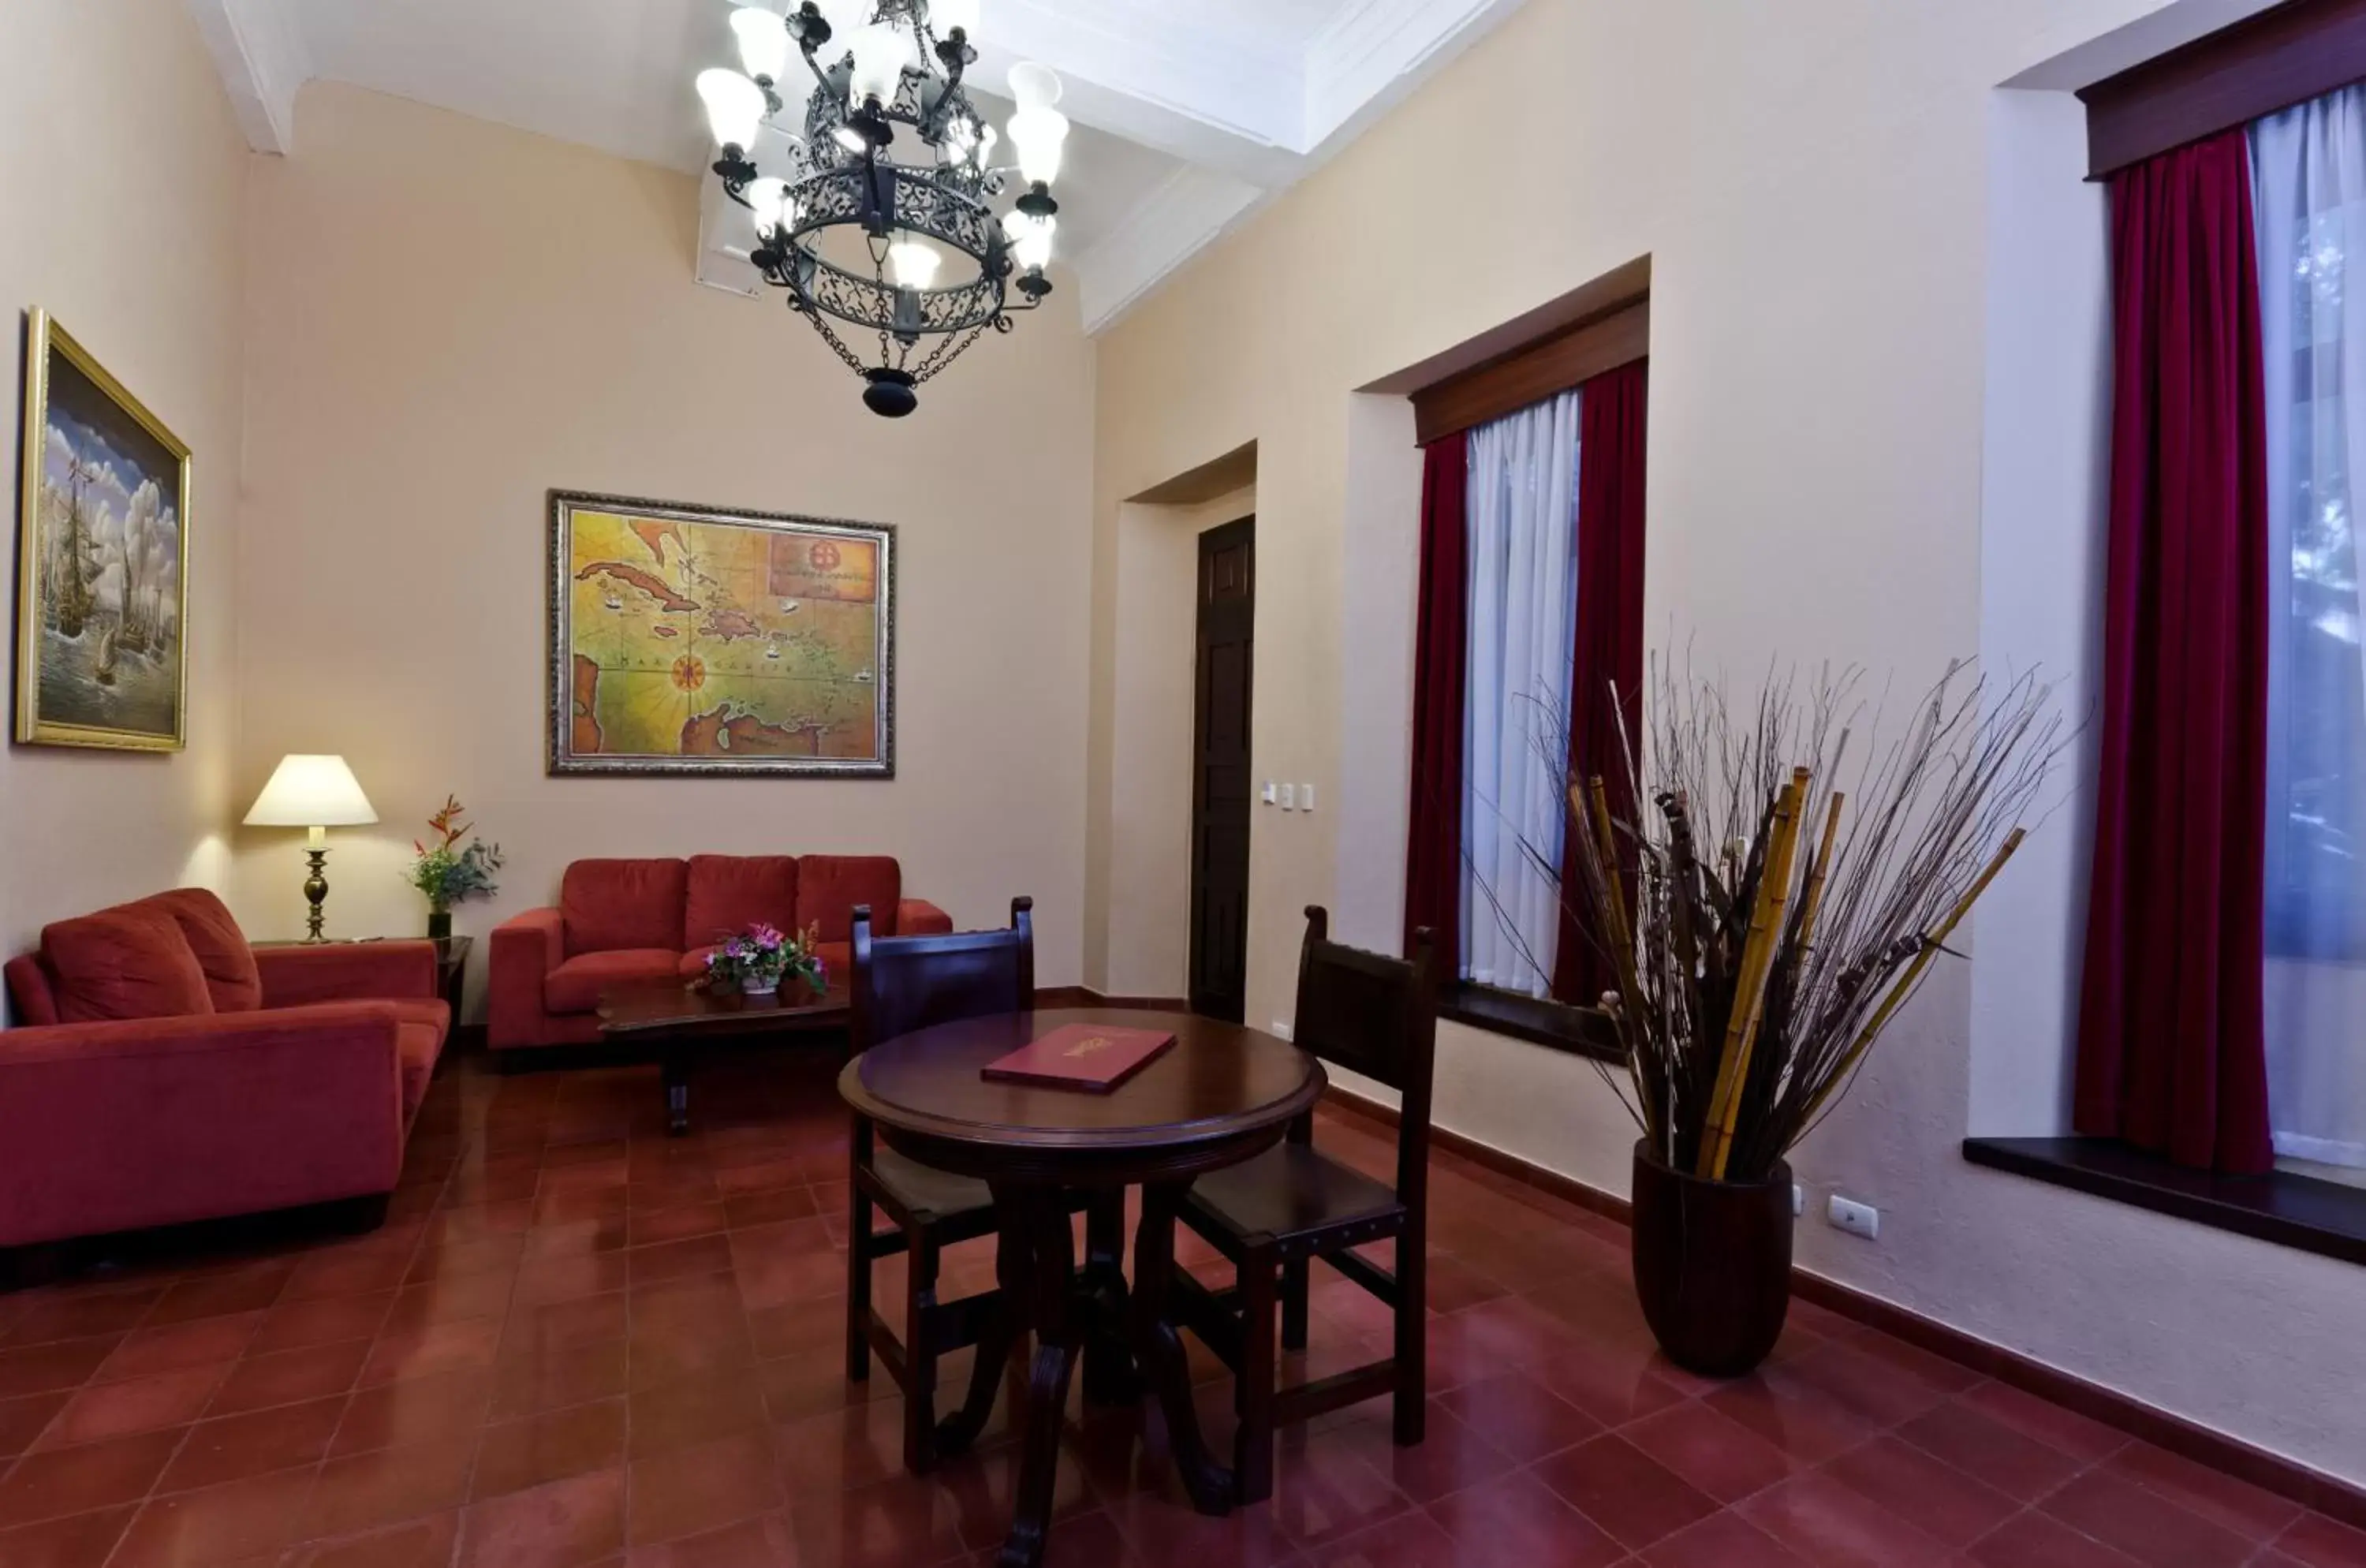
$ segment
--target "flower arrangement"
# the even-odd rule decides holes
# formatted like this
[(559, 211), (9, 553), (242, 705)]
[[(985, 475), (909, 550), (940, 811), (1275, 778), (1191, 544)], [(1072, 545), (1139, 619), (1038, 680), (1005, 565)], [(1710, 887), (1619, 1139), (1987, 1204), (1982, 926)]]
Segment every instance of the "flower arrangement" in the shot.
[(447, 931), (451, 907), (472, 897), (490, 897), (499, 891), (494, 877), (503, 863), (499, 844), (487, 845), (481, 839), (471, 839), (463, 846), (459, 840), (470, 833), (473, 825), (461, 821), (465, 809), (455, 796), (448, 796), (445, 805), (428, 822), (435, 842), (414, 841), (415, 857), (410, 874), (411, 883), (429, 899), (432, 935), (439, 925)]
[(706, 983), (732, 988), (752, 997), (776, 994), (784, 980), (794, 978), (818, 996), (828, 991), (828, 966), (818, 953), (818, 924), (796, 934), (785, 934), (771, 925), (758, 924), (728, 939), (707, 956)]

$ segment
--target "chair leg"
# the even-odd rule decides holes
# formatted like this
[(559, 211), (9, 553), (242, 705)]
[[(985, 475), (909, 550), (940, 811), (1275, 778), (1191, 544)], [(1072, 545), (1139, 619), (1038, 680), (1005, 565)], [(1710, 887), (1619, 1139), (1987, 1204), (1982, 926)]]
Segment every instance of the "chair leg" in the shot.
[(851, 1183), (847, 1255), (848, 1269), (846, 1337), (846, 1376), (851, 1382), (867, 1382), (871, 1361), (867, 1327), (872, 1307), (872, 1258), (869, 1248), (873, 1205), (858, 1182)]
[(1278, 1373), (1275, 1350), (1278, 1262), (1268, 1249), (1251, 1249), (1240, 1263), (1242, 1351), (1236, 1380), (1237, 1426), (1234, 1458), (1236, 1501), (1245, 1506), (1270, 1497), (1274, 1478), (1275, 1404)]
[(1309, 1339), (1309, 1317), (1308, 1298), (1311, 1269), (1309, 1260), (1301, 1258), (1283, 1263), (1280, 1288), (1280, 1343), (1284, 1349), (1300, 1350), (1306, 1348)]
[(904, 1462), (907, 1472), (918, 1476), (933, 1468), (937, 1459), (935, 1394), (939, 1376), (936, 1314), (939, 1249), (933, 1235), (917, 1225), (907, 1232), (908, 1276), (904, 1328), (904, 1350), (907, 1379), (903, 1391), (904, 1418)]
[(1416, 1446), (1424, 1440), (1425, 1421), (1426, 1274), (1425, 1237), (1416, 1231), (1399, 1236), (1396, 1250), (1398, 1298), (1394, 1310), (1393, 1359), (1392, 1439), (1399, 1446)]

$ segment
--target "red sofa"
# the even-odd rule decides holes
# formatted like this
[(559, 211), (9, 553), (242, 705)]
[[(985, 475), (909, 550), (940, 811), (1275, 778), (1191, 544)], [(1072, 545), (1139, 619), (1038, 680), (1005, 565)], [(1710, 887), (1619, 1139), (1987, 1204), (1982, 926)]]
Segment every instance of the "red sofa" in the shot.
[(846, 971), (853, 908), (871, 905), (877, 935), (951, 931), (952, 919), (932, 903), (903, 897), (899, 863), (890, 857), (702, 855), (688, 859), (585, 860), (568, 866), (557, 906), (527, 911), (500, 925), (490, 938), (489, 1043), (495, 1051), (584, 1043), (600, 1038), (596, 1010), (603, 992), (626, 982), (693, 976), (704, 972), (708, 953), (728, 937), (760, 922), (791, 932), (818, 923), (822, 955), (835, 976)]
[(4, 969), (17, 1026), (0, 1032), (0, 1248), (387, 1193), (398, 1185), (406, 1139), (450, 1027), (433, 944), (422, 941), (253, 950), (217, 897), (185, 888), (46, 927), (39, 951), (10, 960)]

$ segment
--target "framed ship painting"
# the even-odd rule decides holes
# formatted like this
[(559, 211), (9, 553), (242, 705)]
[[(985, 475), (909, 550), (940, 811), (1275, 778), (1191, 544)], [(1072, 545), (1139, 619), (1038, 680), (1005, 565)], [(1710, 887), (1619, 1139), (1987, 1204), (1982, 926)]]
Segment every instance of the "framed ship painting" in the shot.
[(896, 534), (888, 526), (553, 491), (549, 516), (549, 772), (571, 773), (792, 774), (886, 778), (894, 774), (894, 645)]
[(15, 737), (21, 743), (164, 751), (179, 750), (186, 741), (186, 600), (190, 450), (42, 310), (35, 310), (29, 319), (21, 472)]

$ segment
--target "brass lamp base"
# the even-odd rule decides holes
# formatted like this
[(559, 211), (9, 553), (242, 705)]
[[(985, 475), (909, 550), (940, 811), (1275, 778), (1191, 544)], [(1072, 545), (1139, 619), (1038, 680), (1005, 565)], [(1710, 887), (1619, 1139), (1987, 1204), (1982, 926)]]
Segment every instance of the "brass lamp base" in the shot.
[(307, 851), (310, 873), (304, 885), (304, 892), (310, 903), (306, 944), (325, 943), (324, 928), (324, 903), (328, 891), (325, 871), (326, 848), (315, 847)]

